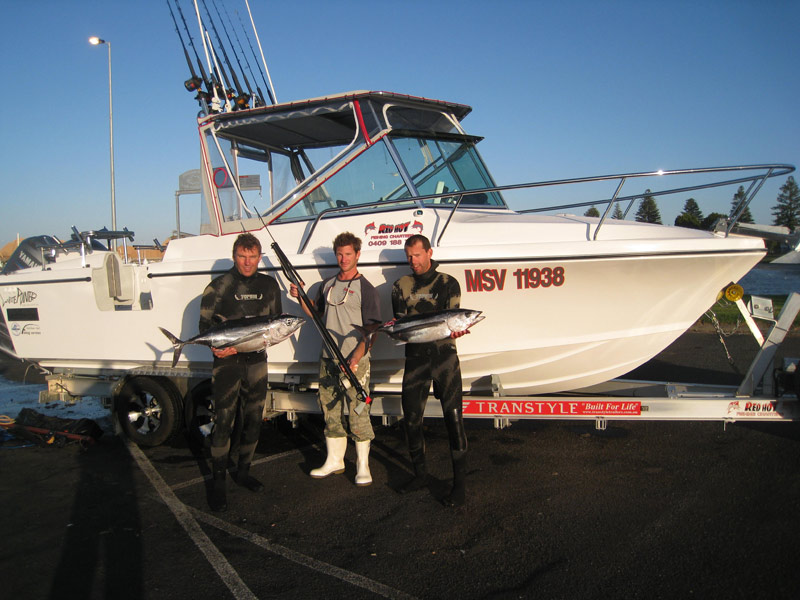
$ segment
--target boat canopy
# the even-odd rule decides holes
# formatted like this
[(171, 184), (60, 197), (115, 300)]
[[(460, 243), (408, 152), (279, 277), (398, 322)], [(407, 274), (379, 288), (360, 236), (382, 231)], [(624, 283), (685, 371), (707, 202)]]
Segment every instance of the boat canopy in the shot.
[(344, 145), (350, 143), (361, 119), (369, 135), (374, 135), (385, 129), (410, 129), (431, 132), (452, 132), (457, 125), (454, 121), (460, 121), (472, 111), (470, 106), (387, 92), (358, 91), (338, 95), (258, 108), (250, 110), (217, 114), (211, 117), (216, 131), (224, 137), (257, 144), (269, 141), (270, 146), (296, 150)]
[[(310, 219), (330, 211), (350, 212), (388, 203), (409, 203), (413, 198), (494, 187), (494, 183), (474, 145), (483, 138), (467, 135), (459, 123), (472, 110), (469, 106), (392, 93), (359, 91), (321, 98), (207, 116), (199, 119), (207, 177), (206, 202), (211, 218), (207, 219), (206, 232), (222, 233), (259, 228), (262, 217), (268, 222)], [(461, 203), (494, 208), (506, 206), (499, 192), (466, 195)], [(435, 202), (439, 204), (457, 201), (439, 197)]]

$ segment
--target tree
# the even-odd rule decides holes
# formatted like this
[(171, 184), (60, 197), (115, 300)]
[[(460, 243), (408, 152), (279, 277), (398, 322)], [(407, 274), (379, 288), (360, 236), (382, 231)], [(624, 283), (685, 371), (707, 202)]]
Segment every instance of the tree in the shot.
[[(740, 186), (732, 199), (731, 206), (731, 216), (732, 216), (741, 202), (743, 202), (746, 196), (745, 191), (743, 186)], [(748, 206), (742, 213), (738, 221), (742, 223), (754, 223), (754, 220)]]
[(612, 217), (613, 219), (624, 220), (625, 217), (623, 212), (620, 207), (619, 202), (615, 203), (615, 207), (612, 213)]
[(691, 215), (695, 217), (698, 222), (702, 222), (704, 218), (703, 214), (697, 203), (694, 198), (690, 198), (686, 200), (684, 205), (683, 212)]
[(704, 218), (701, 224), (701, 229), (708, 230), (712, 230), (717, 220), (722, 219), (727, 219), (728, 216), (721, 213), (713, 212)]
[(683, 212), (676, 217), (674, 224), (678, 226), (697, 229), (701, 229), (701, 223), (704, 219), (702, 212), (693, 197), (686, 200), (684, 205)]
[(662, 224), (661, 216), (654, 197), (651, 195), (651, 191), (647, 189), (634, 219), (639, 222)]
[(699, 229), (701, 228), (701, 222), (693, 215), (685, 212), (678, 215), (675, 220), (674, 225), (680, 227)]
[(772, 209), (775, 225), (782, 225), (794, 230), (800, 225), (800, 190), (793, 177), (789, 176), (786, 182), (780, 189), (780, 193), (777, 198), (777, 204)]
[(591, 217), (600, 217), (600, 214), (598, 210), (595, 206), (591, 206), (584, 214), (584, 216)]

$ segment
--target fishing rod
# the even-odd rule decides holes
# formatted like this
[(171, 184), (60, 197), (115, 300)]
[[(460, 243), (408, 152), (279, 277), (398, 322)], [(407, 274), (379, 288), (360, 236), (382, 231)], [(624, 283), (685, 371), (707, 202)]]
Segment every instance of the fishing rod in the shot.
[(177, 9), (187, 35), (189, 45), (192, 49), (204, 83), (207, 91), (203, 100), (208, 100), (213, 96), (214, 98), (218, 98), (216, 89), (213, 81), (207, 75), (202, 61), (199, 56), (190, 31), (187, 24), (186, 20), (180, 5), (179, 0), (174, 0)]
[(228, 56), (225, 48), (206, 3), (205, 0), (201, 0), (207, 14), (211, 27), (215, 35), (218, 44), (231, 75), (235, 88), (235, 94), (231, 87), (224, 68), (222, 70), (226, 83), (230, 89), (230, 93), (229, 98), (233, 100), (237, 108), (245, 108), (247, 105), (248, 97), (245, 93), (239, 81), (234, 68)]
[(309, 308), (312, 319), (321, 336), (329, 355), (333, 357), (341, 371), (340, 381), (345, 389), (352, 387), (355, 391), (358, 402), (354, 410), (357, 414), (361, 414), (365, 406), (371, 403), (371, 398), (358, 380), (341, 351), (322, 321), (320, 316), (314, 307), (303, 287), (298, 273), (275, 240), (273, 239), (271, 246), (277, 257), (284, 274), (289, 281), (296, 286), (301, 300)]
[(277, 101), (275, 92), (264, 55), (258, 34), (252, 15), (249, 3), (249, 0), (245, 0), (245, 4), (247, 8), (255, 37), (259, 48), (269, 84), (267, 86), (269, 94), (273, 104), (277, 104)]
[[(237, 10), (236, 13), (241, 27), (246, 38), (255, 62), (259, 70), (262, 80), (265, 84), (272, 105), (276, 103), (270, 89), (263, 71), (257, 57), (248, 34), (241, 19), (241, 16)], [(257, 85), (257, 89), (263, 100), (263, 94), (261, 91), (259, 86)], [(252, 69), (250, 66), (251, 73), (253, 73)]]
[(240, 108), (247, 108), (251, 97), (256, 103), (258, 100), (253, 91), (244, 69), (241, 64), (236, 48), (232, 41), (224, 20), (218, 8), (217, 3), (212, 1), (224, 32), (233, 52), (248, 92), (247, 98), (243, 94), (236, 100)]
[(199, 90), (203, 82), (197, 75), (192, 64), (187, 48), (180, 31), (175, 15), (169, 2), (169, 0), (167, 0), (167, 5), (171, 16), (183, 50), (187, 64), (190, 70), (191, 78), (185, 81), (184, 85), (187, 90), (191, 92)]
[(207, 41), (207, 33), (204, 29), (198, 6), (197, 0), (192, 0), (203, 45), (206, 61), (209, 67), (209, 71), (212, 75), (214, 83), (214, 96), (213, 109), (215, 112), (221, 110), (221, 100), (224, 99), (226, 110), (231, 111), (230, 101), (222, 85), (219, 75), (219, 69), (215, 69), (215, 65), (211, 60), (209, 56), (209, 46), (211, 46), (210, 39)]
[(235, 91), (230, 86), (225, 72), (219, 63), (209, 35), (208, 30), (204, 30), (204, 41), (207, 42), (211, 55), (212, 63), (216, 72), (219, 73), (221, 72), (225, 80), (226, 84), (228, 84), (228, 89), (224, 91), (225, 102), (227, 111), (232, 111), (231, 101), (235, 96)]
[[(255, 75), (250, 64), (247, 56), (242, 45), (237, 31), (227, 10), (227, 6), (223, 2), (223, 7), (225, 11), (228, 21), (236, 39), (247, 67), (254, 79), (255, 86), (258, 93), (258, 99), (262, 106), (266, 104), (263, 93), (255, 80)], [(249, 91), (252, 93), (248, 79), (247, 79), (245, 70), (239, 62), (240, 69), (242, 69), (242, 73)], [(239, 59), (237, 54), (236, 58), (238, 63)], [(227, 34), (227, 28), (226, 30), (226, 36)]]

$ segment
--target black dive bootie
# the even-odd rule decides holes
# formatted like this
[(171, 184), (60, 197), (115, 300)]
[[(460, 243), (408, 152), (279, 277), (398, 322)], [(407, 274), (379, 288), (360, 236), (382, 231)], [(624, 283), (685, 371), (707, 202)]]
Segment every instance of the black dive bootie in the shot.
[(253, 492), (259, 492), (263, 491), (264, 487), (260, 481), (249, 474), (250, 468), (250, 462), (245, 463), (241, 462), (238, 465), (236, 479), (236, 483), (241, 486), (246, 488)]
[(226, 479), (226, 470), (222, 461), (216, 461), (220, 464), (213, 464), (213, 478), (211, 491), (209, 501), (210, 508), (216, 512), (221, 512), (227, 510)]
[(424, 450), (422, 453), (412, 454), (412, 462), (415, 474), (413, 478), (401, 486), (398, 491), (402, 494), (413, 492), (425, 488), (428, 483), (428, 478), (426, 466)]
[(454, 476), (452, 489), (449, 495), (444, 499), (444, 505), (452, 507), (460, 507), (464, 505), (465, 501), (465, 486), (466, 464), (466, 455), (453, 459), (453, 472)]

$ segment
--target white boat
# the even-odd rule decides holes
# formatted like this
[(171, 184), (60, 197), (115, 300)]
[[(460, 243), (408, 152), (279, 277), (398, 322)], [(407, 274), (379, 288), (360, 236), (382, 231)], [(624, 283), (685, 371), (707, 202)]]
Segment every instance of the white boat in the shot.
[[(182, 377), (208, 373), (212, 357), (207, 347), (187, 346), (176, 369), (171, 369), (172, 348), (159, 326), (185, 339), (197, 334), (200, 294), (211, 279), (232, 267), (231, 250), (235, 237), (246, 229), (260, 238), (264, 249), (262, 270), (275, 276), (284, 288), (283, 310), (301, 315), (269, 245), (275, 240), (310, 287), (338, 269), (330, 244), (338, 232), (351, 231), (364, 240), (359, 269), (378, 289), (385, 318), (391, 318), (390, 289), (393, 281), (407, 272), (403, 241), (414, 232), (430, 237), (440, 269), (459, 279), (463, 307), (484, 311), (485, 320), (458, 341), (465, 393), (485, 394), (501, 386), (506, 395), (532, 395), (579, 389), (621, 376), (653, 357), (689, 328), (716, 300), (720, 290), (745, 275), (766, 253), (762, 239), (730, 234), (736, 216), (713, 232), (610, 218), (615, 207), (627, 211), (646, 195), (683, 202), (689, 190), (718, 188), (728, 199), (730, 187), (751, 183), (748, 204), (766, 178), (793, 172), (790, 165), (763, 165), (635, 173), (497, 187), (476, 149), (479, 138), (466, 134), (460, 122), (472, 110), (468, 106), (393, 93), (360, 91), (288, 103), (201, 115), (198, 120), (201, 145), (204, 218), (199, 235), (171, 240), (160, 262), (127, 263), (97, 242), (116, 238), (132, 240), (130, 232), (76, 232), (70, 244), (46, 243), (39, 256), (27, 249), (26, 268), (3, 271), (0, 282), (4, 322), (0, 325), (0, 347), (56, 373), (101, 375), (123, 380), (127, 374), (148, 374), (176, 382)], [(315, 388), (320, 342), (318, 333), (309, 324), (295, 337), (268, 350), (272, 385)], [(375, 392), (399, 392), (402, 375), (402, 348), (382, 337), (373, 350), (372, 383)], [(512, 211), (505, 198), (510, 194), (551, 198), (561, 205), (549, 211)], [(600, 208), (600, 218), (580, 216), (591, 204)], [(663, 189), (669, 178), (679, 183), (675, 189)]]

